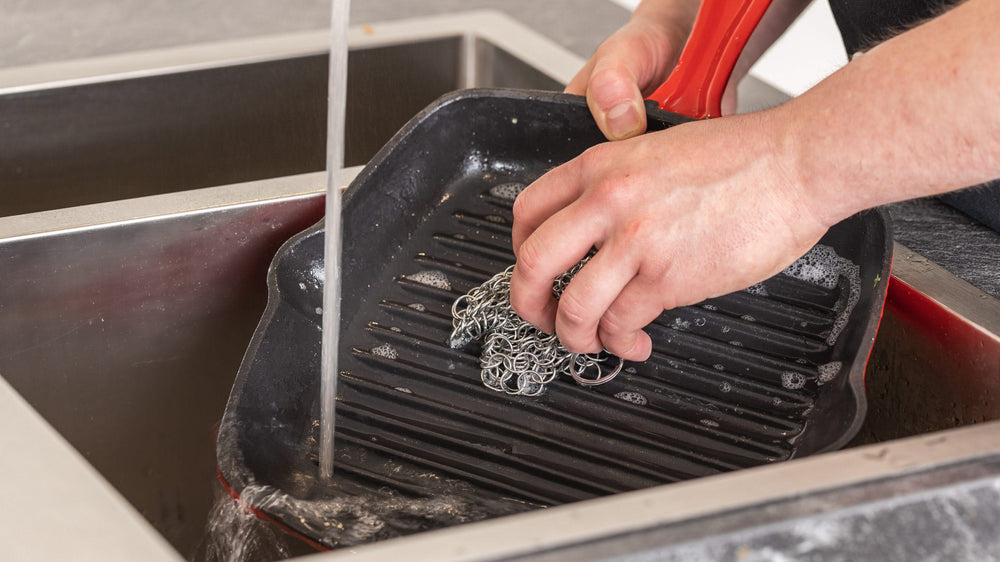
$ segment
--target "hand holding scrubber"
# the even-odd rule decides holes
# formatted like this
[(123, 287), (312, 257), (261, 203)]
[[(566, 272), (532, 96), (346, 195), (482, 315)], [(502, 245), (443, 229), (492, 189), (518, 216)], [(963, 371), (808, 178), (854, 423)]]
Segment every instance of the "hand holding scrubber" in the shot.
[[(559, 374), (568, 374), (581, 385), (590, 386), (602, 384), (613, 379), (622, 369), (623, 361), (606, 353), (594, 354), (573, 354), (562, 346), (555, 334), (546, 334), (525, 321), (512, 310), (510, 303), (510, 281), (513, 265), (456, 300), (452, 305), (453, 329), (449, 344), (454, 349), (464, 347), (474, 340), (484, 340), (480, 356), (481, 374), (484, 384), (489, 388), (511, 394), (534, 396), (541, 394), (548, 383), (553, 381)], [(557, 300), (571, 280), (589, 259), (589, 255), (567, 272), (555, 279), (553, 292)], [(606, 373), (604, 366), (616, 359), (618, 364)]]

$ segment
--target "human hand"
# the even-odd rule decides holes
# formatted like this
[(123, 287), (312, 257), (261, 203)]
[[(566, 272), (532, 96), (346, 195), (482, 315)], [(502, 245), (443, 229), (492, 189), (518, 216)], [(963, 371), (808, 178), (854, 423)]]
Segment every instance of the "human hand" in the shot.
[[(806, 252), (830, 226), (819, 202), (787, 164), (783, 135), (774, 133), (774, 111), (688, 123), (620, 142), (601, 144), (541, 177), (522, 192), (514, 204), (513, 245), (517, 259), (511, 283), (511, 304), (517, 313), (543, 331), (556, 332), (565, 348), (577, 353), (596, 353), (603, 348), (627, 360), (645, 360), (651, 352), (651, 339), (641, 330), (665, 309), (688, 305), (750, 286), (775, 274)], [(582, 259), (594, 246), (598, 250), (556, 301), (552, 294), (552, 280)]]
[(647, 129), (643, 99), (649, 95), (664, 81), (675, 64), (693, 23), (698, 3), (685, 0), (647, 0), (638, 7), (629, 22), (603, 42), (591, 58), (566, 87), (565, 92), (586, 96), (590, 110), (601, 130), (609, 140), (622, 140), (642, 133)]

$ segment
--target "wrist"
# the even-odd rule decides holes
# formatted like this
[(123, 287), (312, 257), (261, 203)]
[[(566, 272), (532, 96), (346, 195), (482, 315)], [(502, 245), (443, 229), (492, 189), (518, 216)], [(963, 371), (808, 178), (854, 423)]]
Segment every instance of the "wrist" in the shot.
[(845, 195), (851, 191), (843, 188), (844, 181), (842, 163), (835, 160), (835, 152), (826, 150), (822, 147), (825, 136), (816, 128), (814, 116), (805, 113), (793, 101), (762, 113), (761, 129), (770, 148), (771, 167), (784, 186), (784, 197), (798, 212), (826, 229), (864, 208), (862, 202)]

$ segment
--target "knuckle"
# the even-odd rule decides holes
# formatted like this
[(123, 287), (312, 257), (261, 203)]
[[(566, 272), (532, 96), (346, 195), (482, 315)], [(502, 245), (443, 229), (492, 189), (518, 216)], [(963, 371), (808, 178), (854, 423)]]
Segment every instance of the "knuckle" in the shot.
[[(617, 103), (620, 99), (630, 97), (636, 87), (629, 74), (617, 66), (610, 66), (606, 64), (599, 64), (603, 68), (596, 69), (590, 78), (589, 89), (599, 100), (602, 106)], [(602, 59), (601, 63), (606, 63), (609, 59)]]
[(621, 242), (630, 247), (637, 247), (644, 242), (655, 239), (653, 232), (655, 228), (655, 221), (647, 217), (635, 217), (625, 222), (618, 233)]
[(628, 333), (627, 322), (620, 313), (612, 309), (608, 310), (600, 320), (598, 326), (598, 330), (602, 340), (609, 339), (613, 340), (618, 338), (623, 334)]
[(513, 205), (513, 218), (515, 225), (520, 223), (522, 224), (529, 220), (532, 213), (529, 198), (524, 191), (515, 198)]
[(584, 175), (588, 177), (594, 176), (594, 172), (604, 169), (608, 165), (609, 159), (613, 157), (609, 153), (613, 147), (608, 143), (601, 143), (590, 147), (583, 151), (578, 158), (579, 165), (582, 166)]
[(516, 270), (520, 278), (532, 282), (537, 281), (542, 275), (542, 268), (545, 262), (542, 247), (539, 243), (536, 237), (530, 237), (522, 243), (518, 253), (517, 266)]
[(575, 291), (572, 291), (568, 288), (559, 299), (559, 305), (558, 310), (560, 322), (560, 326), (570, 331), (567, 335), (580, 333), (586, 330), (592, 323), (586, 303), (577, 296)]

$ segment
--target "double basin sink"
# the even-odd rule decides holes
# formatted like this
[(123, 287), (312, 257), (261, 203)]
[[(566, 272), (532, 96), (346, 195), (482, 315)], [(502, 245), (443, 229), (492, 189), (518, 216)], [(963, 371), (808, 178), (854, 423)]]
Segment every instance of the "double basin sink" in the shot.
[[(328, 35), (318, 32), (239, 41), (0, 71), (0, 265), (0, 377), (48, 423), (33, 439), (66, 440), (99, 475), (84, 476), (113, 486), (110, 503), (130, 504), (166, 542), (152, 544), (166, 559), (194, 552), (203, 537), (214, 486), (214, 432), (241, 359), (266, 301), (266, 269), (277, 248), (289, 237), (320, 219), (323, 211)], [(615, 528), (580, 525), (560, 536), (563, 544), (576, 544), (611, 532), (688, 520), (794, 494), (805, 494), (947, 465), (1000, 451), (1000, 440), (990, 440), (981, 428), (951, 429), (1000, 418), (1000, 373), (998, 303), (899, 246), (888, 305), (866, 375), (870, 405), (869, 418), (854, 444), (869, 446), (746, 472), (765, 483), (786, 478), (788, 472), (849, 464), (850, 456), (885, 447), (914, 451), (910, 437), (945, 429), (960, 446), (912, 456), (904, 465), (887, 463), (796, 489), (757, 486), (761, 496), (739, 496), (686, 511), (678, 504), (647, 519), (639, 510), (623, 516)], [(366, 162), (409, 118), (444, 92), (477, 85), (559, 90), (580, 64), (579, 59), (501, 14), (473, 13), (351, 29), (345, 155), (348, 175)], [(725, 476), (628, 495), (662, 502), (695, 486), (709, 496), (728, 485)], [(477, 557), (532, 553), (541, 544), (525, 535), (524, 539), (479, 545)], [(583, 520), (601, 513), (602, 503), (572, 507)], [(528, 517), (560, 517), (560, 510)]]

